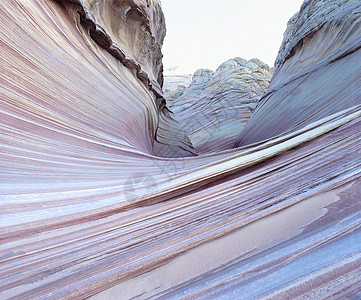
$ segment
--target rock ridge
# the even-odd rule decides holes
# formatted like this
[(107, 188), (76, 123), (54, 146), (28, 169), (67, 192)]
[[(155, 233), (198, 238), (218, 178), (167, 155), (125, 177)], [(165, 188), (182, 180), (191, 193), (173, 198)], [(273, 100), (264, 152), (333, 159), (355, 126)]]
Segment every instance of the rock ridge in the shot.
[[(155, 63), (161, 65), (158, 74), (154, 74), (158, 81), (153, 80), (149, 77), (148, 73), (143, 70), (140, 63), (126, 53), (117, 43), (113, 41), (113, 37), (106, 30), (103, 26), (96, 21), (94, 14), (84, 3), (83, 1), (87, 2), (90, 8), (91, 6), (94, 10), (94, 6), (100, 2), (96, 0), (54, 0), (63, 4), (69, 4), (75, 6), (80, 17), (80, 22), (89, 29), (89, 34), (98, 45), (106, 50), (110, 54), (121, 62), (125, 66), (130, 69), (135, 71), (137, 78), (143, 82), (156, 96), (162, 98), (163, 94), (161, 90), (163, 82), (162, 64), (159, 58)], [(145, 22), (145, 28), (151, 37), (156, 49), (160, 53), (161, 51), (160, 43), (162, 43), (164, 36), (160, 38), (160, 42), (156, 42), (156, 39), (150, 28), (149, 21), (145, 16), (145, 14), (137, 7), (133, 9), (141, 17), (143, 22)], [(136, 1), (130, 1), (127, 5), (136, 5)], [(125, 16), (131, 12), (129, 9), (125, 14)], [(161, 19), (164, 19), (163, 14)], [(162, 57), (161, 53), (160, 58)]]
[[(157, 0), (148, 1), (146, 5), (141, 1), (131, 0), (125, 1), (108, 1), (104, 2), (95, 0), (54, 0), (64, 5), (74, 13), (78, 14), (80, 18), (80, 22), (86, 29), (90, 37), (101, 47), (130, 70), (134, 71), (136, 76), (155, 96), (155, 102), (160, 113), (159, 118), (160, 121), (154, 134), (154, 139), (158, 142), (153, 145), (154, 150), (157, 155), (169, 157), (196, 155), (189, 139), (183, 131), (176, 123), (171, 113), (167, 108), (162, 89), (163, 81), (163, 71), (161, 47), (165, 34), (165, 25), (164, 16), (160, 4)], [(128, 19), (131, 19), (130, 23), (136, 22), (137, 26), (133, 25), (136, 29), (137, 35), (142, 35), (146, 32), (145, 36), (139, 37), (140, 41), (137, 46), (131, 42), (136, 36), (124, 40), (118, 35), (124, 33), (124, 28)], [(110, 19), (121, 19), (121, 24), (113, 24), (106, 26), (109, 22), (105, 22), (110, 12), (116, 12), (117, 17), (122, 16), (124, 18), (117, 18), (112, 15)], [(123, 45), (128, 51), (137, 56), (141, 61), (139, 62), (130, 55), (118, 45), (118, 43)], [(134, 30), (130, 27), (129, 32), (134, 36)], [(169, 126), (174, 132), (164, 129)], [(100, 19), (102, 24), (96, 19)]]
[(268, 65), (257, 59), (246, 60), (238, 57), (233, 59), (228, 60), (220, 65), (215, 72), (208, 69), (200, 69), (195, 72), (192, 78), (192, 81), (187, 88), (181, 85), (172, 92), (166, 91), (165, 95), (169, 108), (174, 112), (174, 116), (181, 125), (189, 137), (198, 154), (202, 154), (219, 151), (232, 148), (236, 142), (241, 131), (256, 108), (260, 99), (267, 90), (272, 76), (272, 70)]

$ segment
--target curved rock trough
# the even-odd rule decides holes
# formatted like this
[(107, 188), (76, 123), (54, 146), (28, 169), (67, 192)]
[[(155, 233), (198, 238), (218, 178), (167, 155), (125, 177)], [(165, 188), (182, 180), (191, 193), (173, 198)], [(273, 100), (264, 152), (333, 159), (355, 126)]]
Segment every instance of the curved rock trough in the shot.
[(165, 33), (165, 22), (158, 0), (116, 0), (108, 1), (82, 0), (8, 0), (0, 3), (0, 200), (0, 299), (76, 299), (215, 298), (267, 299), (304, 298), (358, 298), (361, 293), (361, 49), (361, 3), (357, 0), (323, 0), (305, 1), (300, 11), (289, 23), (269, 87), (250, 118), (228, 149), (214, 152), (221, 140), (207, 141), (199, 154), (167, 106), (162, 94), (161, 46)]

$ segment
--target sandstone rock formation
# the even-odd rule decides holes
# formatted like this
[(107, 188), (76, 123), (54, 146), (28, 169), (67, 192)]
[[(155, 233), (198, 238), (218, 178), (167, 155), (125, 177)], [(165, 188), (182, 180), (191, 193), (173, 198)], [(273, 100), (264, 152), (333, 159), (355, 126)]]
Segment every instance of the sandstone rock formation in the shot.
[[(153, 97), (153, 101), (146, 101), (154, 107), (146, 107), (142, 114), (149, 115), (147, 124), (132, 124), (133, 128), (141, 125), (143, 131), (143, 126), (149, 126), (151, 141), (151, 149), (147, 149), (147, 153), (154, 153), (161, 156), (169, 156), (173, 157), (194, 155), (193, 148), (188, 138), (172, 117), (162, 96), (163, 74), (161, 47), (165, 34), (165, 23), (164, 16), (158, 1), (114, 1), (80, 0), (60, 1), (66, 8), (70, 17), (76, 21), (76, 27), (89, 46), (93, 47), (94, 42), (114, 57), (112, 64), (121, 68), (127, 68), (126, 72), (134, 73), (137, 81), (142, 81), (145, 89), (149, 89), (150, 94), (145, 96), (140, 94), (135, 97), (147, 99)], [(148, 138), (139, 137), (139, 141), (144, 141)], [(134, 115), (130, 110), (130, 115)], [(127, 115), (123, 119), (128, 119)]]
[(358, 56), (358, 48), (361, 35), (360, 4), (354, 1), (342, 0), (336, 1), (325, 0), (321, 1), (304, 1), (300, 13), (295, 15), (290, 21), (277, 59), (275, 73), (266, 95), (262, 97), (260, 106), (247, 124), (242, 133), (237, 145), (245, 145), (256, 142), (303, 127), (328, 116), (359, 104), (360, 98), (359, 89), (361, 82), (359, 71), (361, 61)]
[[(237, 148), (194, 157), (194, 151), (167, 108), (160, 90), (162, 83), (159, 46), (162, 40), (164, 20), (157, 0), (98, 1), (62, 0), (19, 0), (0, 3), (0, 188), (0, 294), (2, 299), (106, 299), (185, 298), (306, 299), (359, 298), (361, 294), (361, 201), (361, 97), (360, 38), (361, 4), (359, 0), (317, 0), (305, 2), (298, 16), (291, 22), (278, 58), (275, 73), (268, 90), (239, 136)], [(195, 79), (203, 81), (210, 75), (203, 71)]]
[(219, 151), (232, 148), (236, 142), (240, 132), (243, 128), (255, 109), (261, 96), (265, 93), (268, 87), (272, 74), (270, 67), (257, 59), (253, 59), (248, 61), (240, 58), (235, 58), (227, 61), (220, 65), (215, 72), (205, 69), (201, 69), (196, 71), (193, 76), (191, 84), (186, 90), (184, 86), (180, 86), (172, 92), (165, 93), (165, 97), (171, 110), (174, 112), (176, 118), (188, 135), (197, 153), (201, 154)]
[(171, 72), (165, 72), (163, 90), (164, 97), (167, 101), (169, 107), (169, 102), (174, 100), (183, 94), (187, 88), (188, 88), (192, 81), (192, 75), (190, 74), (168, 74)]

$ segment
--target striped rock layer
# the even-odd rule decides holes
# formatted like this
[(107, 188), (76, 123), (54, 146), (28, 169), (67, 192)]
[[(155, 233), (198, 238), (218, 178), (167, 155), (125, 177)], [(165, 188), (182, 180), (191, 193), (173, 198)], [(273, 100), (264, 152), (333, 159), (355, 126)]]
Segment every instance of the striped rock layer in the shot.
[(361, 291), (361, 95), (360, 40), (361, 5), (359, 0), (340, 1), (330, 0), (306, 1), (286, 34), (270, 86), (253, 115), (238, 136), (237, 148), (196, 156), (189, 141), (166, 107), (161, 94), (162, 81), (159, 46), (162, 40), (164, 22), (158, 1), (132, 0), (98, 1), (8, 0), (0, 3), (0, 280), (0, 299), (139, 299), (152, 298), (175, 299), (183, 298), (272, 299), (312, 299), (359, 298)]

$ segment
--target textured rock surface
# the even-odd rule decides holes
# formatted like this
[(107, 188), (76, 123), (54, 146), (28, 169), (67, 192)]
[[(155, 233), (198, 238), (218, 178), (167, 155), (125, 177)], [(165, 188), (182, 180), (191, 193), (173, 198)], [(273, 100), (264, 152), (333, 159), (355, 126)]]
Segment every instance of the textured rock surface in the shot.
[[(116, 76), (124, 72), (132, 74), (127, 80), (133, 81), (135, 86), (143, 83), (141, 88), (133, 87), (130, 82), (130, 89), (136, 95), (127, 98), (133, 98), (133, 102), (137, 97), (136, 103), (152, 98), (152, 101), (147, 100), (145, 106), (141, 109), (133, 107), (137, 112), (133, 113), (130, 108), (124, 115), (123, 120), (131, 119), (138, 113), (145, 115), (139, 119), (148, 119), (144, 122), (126, 124), (133, 129), (127, 129), (128, 133), (135, 133), (138, 126), (144, 133), (144, 126), (149, 126), (147, 137), (140, 137), (138, 142), (144, 141), (150, 137), (150, 142), (147, 146), (147, 153), (154, 153), (161, 156), (172, 157), (194, 155), (194, 150), (188, 138), (173, 118), (171, 112), (167, 109), (162, 94), (163, 75), (161, 48), (165, 33), (165, 25), (164, 18), (159, 1), (99, 1), (93, 0), (77, 1), (59, 1), (75, 23), (80, 35), (74, 38), (78, 39), (83, 37), (88, 46), (103, 61), (103, 52), (93, 48), (95, 44), (105, 50), (115, 59), (105, 58), (115, 68)], [(111, 97), (111, 89), (107, 96), (117, 102), (121, 102), (116, 94)], [(149, 95), (142, 95), (142, 89), (149, 89)], [(134, 116), (128, 118), (127, 114)], [(123, 89), (120, 85), (117, 89)], [(94, 93), (93, 98), (98, 95)]]
[(163, 81), (162, 76), (161, 47), (165, 34), (165, 20), (159, 1), (143, 1), (131, 0), (123, 1), (119, 0), (111, 1), (87, 0), (83, 0), (84, 5), (89, 8), (95, 19), (106, 31), (110, 36), (113, 42), (117, 44), (129, 57), (134, 59), (150, 77), (150, 81), (157, 82), (162, 85)]
[(193, 145), (199, 154), (219, 151), (232, 148), (236, 142), (240, 132), (243, 128), (255, 109), (261, 96), (264, 94), (268, 87), (272, 74), (270, 67), (257, 59), (253, 59), (249, 61), (239, 58), (227, 60), (214, 72), (206, 69), (200, 69), (194, 73), (191, 84), (187, 89), (181, 85), (172, 92), (166, 92), (165, 94), (169, 107), (174, 113), (176, 118), (190, 138)]
[(192, 81), (192, 75), (175, 75), (171, 76), (165, 76), (164, 79), (164, 84), (163, 88), (164, 96), (167, 101), (168, 102), (174, 100), (184, 93), (187, 88), (188, 88)]
[(275, 73), (267, 93), (261, 100), (262, 104), (254, 114), (241, 135), (238, 145), (244, 145), (260, 141), (304, 126), (335, 113), (359, 104), (361, 80), (359, 72), (361, 61), (359, 57), (361, 34), (360, 1), (338, 1), (324, 0), (322, 1), (304, 1), (300, 13), (295, 15), (290, 21), (277, 60)]
[[(100, 299), (112, 298), (121, 299), (160, 297), (169, 299), (188, 298), (303, 299), (361, 298), (361, 201), (361, 167), (360, 14), (360, 1), (313, 1), (304, 6), (281, 52), (275, 76), (265, 96), (241, 134), (239, 148), (196, 157), (172, 158), (159, 157), (154, 150), (158, 146), (164, 155), (190, 155), (191, 147), (187, 151), (184, 136), (172, 120), (159, 94), (159, 66), (153, 61), (137, 62), (117, 44), (109, 45), (111, 13), (102, 14), (99, 8), (93, 8), (94, 18), (83, 5), (85, 1), (69, 0), (65, 7), (52, 0), (1, 1), (0, 6), (0, 184), (0, 294), (3, 299)], [(158, 15), (157, 1), (110, 1), (115, 6), (128, 3), (149, 20)], [(151, 26), (155, 41), (159, 29), (156, 24)], [(102, 16), (97, 22), (104, 25), (94, 27), (95, 16)], [(209, 74), (202, 72), (197, 80), (205, 80)], [(125, 44), (132, 44), (128, 34)]]

